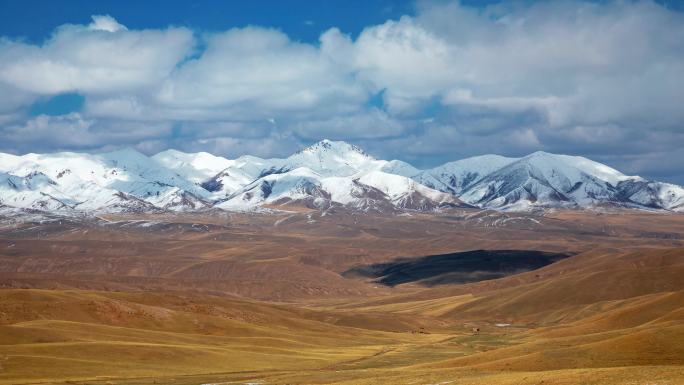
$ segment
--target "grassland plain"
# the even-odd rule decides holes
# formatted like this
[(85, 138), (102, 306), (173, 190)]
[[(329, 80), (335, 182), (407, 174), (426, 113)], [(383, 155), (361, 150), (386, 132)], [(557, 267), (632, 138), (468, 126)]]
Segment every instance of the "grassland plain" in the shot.
[[(438, 215), (388, 216), (335, 213), (323, 217), (311, 212), (284, 213), (265, 215), (225, 215), (221, 214), (132, 217), (31, 222), (6, 219), (0, 223), (0, 384), (245, 384), (681, 384), (684, 377), (684, 216), (625, 211), (609, 213), (555, 212), (540, 216), (462, 210)], [(573, 254), (536, 270), (469, 284), (425, 286), (417, 281), (388, 288), (371, 278), (342, 276), (349, 269), (413, 257), (476, 250), (535, 250)]]

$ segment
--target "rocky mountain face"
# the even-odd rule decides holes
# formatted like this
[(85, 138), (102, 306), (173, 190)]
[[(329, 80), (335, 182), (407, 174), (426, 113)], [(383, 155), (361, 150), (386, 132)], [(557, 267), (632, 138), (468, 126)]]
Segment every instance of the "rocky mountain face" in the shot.
[(349, 143), (324, 140), (283, 159), (264, 159), (247, 155), (233, 160), (204, 153), (191, 154), (170, 149), (149, 157), (131, 149), (101, 154), (68, 153), (13, 155), (0, 153), (0, 204), (4, 207), (66, 212), (129, 212), (192, 211), (214, 208), (226, 210), (245, 211), (266, 208), (305, 207), (324, 210), (333, 207), (378, 212), (414, 210), (429, 211), (457, 207), (474, 207), (504, 210), (526, 210), (557, 207), (586, 208), (612, 206), (684, 211), (684, 189), (678, 186), (625, 175), (609, 167), (586, 158), (537, 152), (521, 158), (508, 158), (495, 155), (484, 155), (448, 163), (432, 169), (420, 170), (405, 162), (378, 160)]

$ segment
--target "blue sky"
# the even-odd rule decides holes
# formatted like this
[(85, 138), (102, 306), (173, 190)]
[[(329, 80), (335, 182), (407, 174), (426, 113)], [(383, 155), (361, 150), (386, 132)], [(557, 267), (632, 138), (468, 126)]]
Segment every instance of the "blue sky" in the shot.
[(247, 153), (263, 156), (282, 156), (322, 138), (345, 140), (359, 145), (378, 157), (402, 159), (423, 167), (483, 153), (518, 156), (538, 150), (587, 156), (633, 174), (684, 184), (684, 116), (680, 100), (684, 100), (684, 1), (515, 1), (265, 1), (235, 2), (213, 1), (0, 1), (0, 151), (16, 153), (70, 150), (99, 152), (131, 145), (148, 154), (172, 147), (186, 151), (207, 151), (232, 158)]
[[(336, 27), (356, 37), (365, 27), (415, 13), (415, 2), (404, 0), (375, 0), (371, 1), (355, 0), (296, 1), (274, 0), (258, 0), (239, 2), (212, 0), (208, 1), (156, 0), (143, 1), (91, 0), (24, 0), (0, 2), (0, 35), (16, 38), (24, 38), (35, 43), (42, 42), (58, 26), (69, 23), (82, 23), (94, 14), (107, 14), (116, 16), (117, 20), (132, 29), (155, 28), (164, 28), (170, 25), (189, 27), (198, 30), (217, 31), (250, 25), (270, 26), (284, 31), (293, 39), (308, 42), (316, 42), (321, 33), (332, 27)], [(501, 3), (501, 0), (461, 0), (461, 4), (482, 9), (488, 5)], [(677, 0), (661, 0), (657, 2), (671, 9), (684, 10), (684, 2)]]
[(170, 25), (191, 27), (196, 30), (217, 31), (250, 25), (268, 26), (284, 30), (292, 39), (315, 43), (322, 32), (333, 26), (356, 35), (366, 26), (380, 23), (413, 12), (414, 6), (412, 2), (383, 0), (373, 1), (352, 0), (348, 1), (331, 0), (327, 1), (249, 1), (243, 2), (215, 1), (121, 1), (109, 0), (91, 1), (85, 0), (60, 2), (44, 0), (43, 1), (1, 2), (0, 29), (4, 35), (25, 37), (34, 42), (40, 42), (58, 26), (67, 23), (82, 23), (95, 14), (107, 14), (116, 16), (117, 20), (131, 29), (164, 28)]

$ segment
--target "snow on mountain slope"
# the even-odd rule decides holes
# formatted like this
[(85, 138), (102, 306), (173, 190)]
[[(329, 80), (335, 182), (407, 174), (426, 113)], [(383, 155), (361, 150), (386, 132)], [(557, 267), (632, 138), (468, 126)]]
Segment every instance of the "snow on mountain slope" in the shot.
[(306, 167), (301, 167), (290, 171), (263, 176), (235, 193), (223, 202), (219, 203), (217, 207), (234, 210), (247, 210), (260, 205), (268, 204), (272, 205), (297, 203), (312, 208), (322, 208), (337, 205), (366, 210), (396, 209), (431, 210), (443, 207), (460, 207), (464, 206), (456, 197), (423, 186), (409, 178), (380, 171), (363, 172), (347, 176), (336, 176), (326, 177)]
[(634, 176), (628, 176), (610, 167), (605, 165), (580, 156), (575, 156), (552, 154), (542, 152), (538, 152), (534, 154), (541, 156), (546, 156), (554, 158), (561, 163), (567, 164), (587, 174), (609, 183), (615, 186), (621, 181), (632, 179), (641, 179), (640, 177)]
[(626, 199), (634, 203), (651, 208), (662, 208), (678, 212), (684, 212), (684, 187), (666, 183), (647, 181), (640, 179), (630, 179), (618, 182), (618, 188), (621, 195)]
[(508, 158), (496, 155), (483, 155), (447, 163), (432, 169), (426, 170), (411, 176), (416, 181), (427, 186), (441, 191), (459, 195), (466, 189), (474, 184), (489, 174), (517, 160), (516, 158)]
[(233, 172), (239, 171), (241, 175), (247, 178), (251, 178), (250, 182), (267, 175), (287, 172), (299, 168), (307, 168), (322, 176), (348, 176), (361, 171), (381, 168), (388, 161), (379, 161), (364, 152), (359, 148), (344, 142), (323, 140), (303, 149), (286, 158), (264, 159), (247, 155), (234, 160), (226, 169)]
[[(70, 207), (82, 210), (127, 211), (133, 207), (143, 209), (148, 207), (143, 201), (148, 203), (150, 207), (173, 209), (191, 208), (196, 209), (206, 205), (203, 201), (205, 190), (186, 180), (177, 174), (159, 165), (144, 155), (132, 149), (94, 155), (73, 153), (37, 154), (28, 154), (21, 157), (3, 156), (0, 170), (16, 176), (20, 176), (38, 173), (43, 174), (53, 182), (54, 189), (60, 192), (63, 201)], [(27, 205), (17, 201), (17, 207), (28, 207)], [(45, 193), (53, 193), (40, 190)]]
[(453, 195), (441, 192), (425, 186), (410, 178), (398, 175), (390, 174), (380, 171), (371, 171), (360, 176), (356, 180), (365, 185), (370, 186), (384, 193), (392, 204), (397, 207), (409, 209), (426, 210), (449, 206), (454, 207), (463, 207), (465, 205)]
[(261, 178), (275, 174), (282, 174), (300, 168), (308, 168), (322, 177), (333, 176), (348, 176), (363, 171), (380, 169), (389, 162), (373, 158), (358, 147), (338, 141), (323, 140), (286, 158), (264, 159), (252, 156), (243, 156), (233, 161), (231, 165), (222, 170), (210, 178), (203, 181), (201, 185), (212, 192), (212, 197), (216, 199), (225, 199), (244, 187)]
[(42, 173), (36, 172), (31, 173), (23, 177), (19, 177), (2, 172), (0, 172), (0, 204), (9, 206), (41, 210), (48, 210), (52, 211), (68, 209), (75, 204), (70, 198), (57, 189), (55, 182)]
[(264, 159), (252, 156), (243, 156), (231, 162), (230, 166), (220, 171), (211, 177), (201, 182), (200, 186), (211, 193), (211, 198), (215, 200), (224, 200), (242, 188), (264, 176), (289, 171), (292, 167), (287, 167), (283, 168), (282, 160), (276, 159)]
[(491, 173), (463, 190), (461, 197), (466, 202), (488, 208), (507, 208), (518, 209), (530, 206), (589, 206), (607, 202), (616, 203), (620, 201), (618, 191), (612, 183), (630, 178), (614, 170), (584, 158), (536, 152), (513, 162)]
[(396, 167), (393, 172), (402, 175), (409, 176), (422, 185), (458, 196), (465, 202), (480, 207), (513, 210), (527, 210), (536, 207), (585, 207), (606, 204), (629, 206), (640, 206), (673, 210), (681, 205), (682, 194), (675, 187), (666, 187), (646, 181), (639, 177), (625, 175), (610, 167), (583, 157), (537, 152), (521, 158), (509, 158), (496, 155), (483, 155), (452, 162), (427, 170), (415, 172), (408, 168)]
[(370, 171), (360, 173), (347, 177), (329, 177), (322, 180), (323, 189), (330, 194), (332, 201), (348, 206), (369, 210), (387, 206), (396, 208), (416, 210), (431, 210), (448, 207), (462, 207), (466, 206), (455, 196), (437, 191), (422, 185), (407, 177), (380, 171)]
[[(684, 188), (680, 186), (666, 183), (651, 182), (659, 185), (659, 190), (658, 197), (661, 204), (657, 206), (670, 210), (677, 212), (684, 212)], [(631, 199), (636, 202), (634, 198)]]
[(150, 158), (164, 167), (178, 174), (187, 180), (199, 184), (213, 177), (225, 169), (234, 165), (235, 161), (231, 160), (204, 152), (192, 153), (184, 153), (173, 149), (169, 149), (153, 156)]
[(387, 173), (399, 175), (407, 177), (413, 177), (416, 175), (421, 173), (422, 171), (407, 163), (399, 160), (386, 161), (386, 162), (380, 166), (379, 170)]
[(310, 197), (314, 198), (318, 197), (320, 189), (320, 176), (313, 171), (307, 168), (298, 168), (289, 172), (278, 174), (271, 174), (260, 178), (245, 186), (222, 202), (217, 204), (216, 207), (232, 210), (248, 210), (263, 204), (273, 203), (279, 200), (286, 198), (290, 200), (296, 200), (305, 199)]
[(356, 173), (362, 171), (381, 168), (387, 162), (377, 160), (358, 147), (347, 143), (338, 141), (323, 140), (298, 152), (283, 160), (283, 165), (294, 168), (301, 167), (307, 167), (324, 176), (348, 176)]
[(485, 207), (504, 207), (512, 205), (518, 205), (522, 202), (542, 206), (547, 204), (562, 205), (570, 205), (574, 203), (590, 203), (592, 197), (599, 198), (607, 198), (613, 193), (603, 181), (583, 172), (565, 159), (552, 154), (538, 152), (519, 159), (484, 177), (476, 183), (465, 188), (462, 197), (465, 201)]
[(649, 181), (639, 177), (625, 175), (609, 167), (582, 157), (537, 152), (521, 158), (509, 158), (496, 155), (484, 155), (452, 162), (427, 170), (420, 170), (405, 162), (379, 160), (348, 143), (323, 140), (286, 158), (264, 159), (248, 155), (232, 160), (201, 152), (191, 154), (169, 149), (150, 157), (130, 149), (95, 155), (71, 153), (13, 155), (0, 153), (0, 205), (51, 211), (120, 211), (143, 212), (166, 210), (196, 210), (213, 207), (229, 210), (251, 210), (261, 206), (301, 205), (312, 208), (344, 207), (367, 211), (430, 210), (471, 205), (476, 207), (509, 210), (527, 210), (542, 207), (567, 207), (580, 208), (606, 205), (684, 211), (684, 188), (671, 184)]
[(33, 162), (28, 160), (23, 157), (4, 153), (0, 153), (0, 172), (10, 173), (13, 172), (19, 172), (27, 170), (33, 165)]

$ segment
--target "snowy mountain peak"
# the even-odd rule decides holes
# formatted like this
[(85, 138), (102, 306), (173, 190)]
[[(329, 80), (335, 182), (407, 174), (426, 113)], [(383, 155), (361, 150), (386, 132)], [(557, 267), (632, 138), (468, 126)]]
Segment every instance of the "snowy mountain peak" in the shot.
[(537, 157), (537, 158), (541, 157), (545, 157), (550, 156), (552, 157), (560, 154), (556, 154), (550, 153), (544, 151), (538, 150), (540, 151), (536, 151), (527, 155), (526, 158), (530, 158)]
[(218, 174), (225, 169), (233, 165), (235, 161), (218, 156), (213, 155), (206, 152), (186, 153), (172, 149), (168, 149), (152, 156), (151, 159), (162, 166), (172, 170), (188, 180), (197, 183), (201, 183)]
[(376, 159), (358, 147), (342, 141), (331, 141), (326, 139), (316, 143), (296, 153), (280, 162), (280, 169), (291, 169), (299, 167), (308, 167), (323, 175), (330, 176), (347, 176), (358, 172), (381, 167)]
[[(584, 157), (549, 153), (541, 151), (538, 151), (519, 159), (519, 161), (534, 165), (541, 169), (561, 171), (561, 169), (565, 170), (565, 173), (577, 171), (597, 177), (599, 179), (609, 183), (614, 186), (621, 181), (629, 179), (641, 179), (636, 176), (628, 176), (602, 163), (596, 162)], [(570, 169), (574, 171), (567, 171)]]
[(352, 154), (354, 157), (360, 155), (369, 159), (375, 159), (359, 147), (343, 141), (333, 141), (328, 139), (324, 139), (295, 153), (297, 155), (307, 153), (322, 155), (327, 154), (340, 156)]
[(475, 207), (502, 210), (526, 210), (539, 208), (611, 206), (684, 211), (684, 188), (624, 174), (608, 166), (580, 156), (560, 155), (539, 151), (520, 158), (484, 155), (447, 163), (431, 169), (420, 170), (405, 162), (377, 160), (358, 147), (342, 141), (323, 140), (284, 159), (264, 159), (248, 155), (232, 160), (204, 152), (188, 153), (170, 149), (149, 157), (132, 148), (101, 154), (68, 153), (12, 155), (0, 153), (0, 205), (38, 210), (132, 212), (199, 210), (210, 207), (232, 210), (250, 210), (260, 207), (298, 205), (323, 210), (333, 207), (378, 211), (411, 210), (440, 210), (452, 207)]

